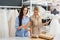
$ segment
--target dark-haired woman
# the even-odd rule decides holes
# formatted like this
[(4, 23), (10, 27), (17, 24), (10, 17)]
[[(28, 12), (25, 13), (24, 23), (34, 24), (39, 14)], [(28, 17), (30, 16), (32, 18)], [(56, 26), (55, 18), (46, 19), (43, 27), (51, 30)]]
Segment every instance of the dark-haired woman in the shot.
[(29, 35), (28, 31), (29, 31), (28, 27), (29, 28), (28, 22), (29, 24), (29, 17), (25, 15), (28, 13), (28, 8), (25, 6), (24, 5), (21, 9), (19, 16), (16, 18), (16, 26), (15, 24), (16, 30), (16, 37), (28, 37)]

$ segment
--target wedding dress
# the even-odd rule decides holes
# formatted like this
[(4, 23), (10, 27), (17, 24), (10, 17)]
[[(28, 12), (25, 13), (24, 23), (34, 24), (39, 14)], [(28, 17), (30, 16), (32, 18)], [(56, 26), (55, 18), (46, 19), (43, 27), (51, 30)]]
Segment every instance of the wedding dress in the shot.
[(17, 17), (19, 13), (18, 13), (17, 9), (10, 9), (12, 10), (8, 10), (8, 20), (9, 32), (9, 36), (11, 37), (15, 37), (15, 31), (16, 33), (15, 24), (16, 17)]
[(5, 9), (0, 9), (0, 36), (1, 38), (5, 37), (3, 38), (8, 37), (9, 37), (9, 33), (8, 26), (7, 16), (6, 12), (7, 14), (7, 10)]
[(54, 39), (52, 40), (58, 40), (56, 38), (58, 37), (59, 39), (60, 31), (60, 24), (58, 20), (60, 16), (58, 15), (60, 14), (55, 14), (57, 15), (52, 15), (52, 20), (50, 24), (50, 32), (54, 37)]

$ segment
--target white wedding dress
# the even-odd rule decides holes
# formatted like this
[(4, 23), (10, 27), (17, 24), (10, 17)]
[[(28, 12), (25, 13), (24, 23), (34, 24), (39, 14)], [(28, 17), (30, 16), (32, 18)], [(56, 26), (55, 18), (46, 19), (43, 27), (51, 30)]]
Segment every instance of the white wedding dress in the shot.
[(9, 33), (8, 24), (7, 16), (7, 12), (6, 9), (0, 9), (0, 38), (2, 38), (9, 37)]
[[(58, 20), (59, 18), (60, 17), (58, 13), (57, 15), (52, 15), (52, 20), (50, 24), (50, 34), (52, 34), (54, 36), (54, 39), (53, 40), (57, 40), (59, 38), (59, 35), (60, 35), (60, 25)], [(57, 38), (58, 37), (58, 38)], [(57, 39), (56, 39), (57, 38)]]
[(8, 21), (9, 33), (10, 38), (11, 37), (15, 37), (16, 27), (15, 29), (15, 24), (16, 16), (17, 18), (19, 14), (17, 10), (18, 9), (11, 9), (6, 11), (8, 11), (7, 15), (8, 13), (7, 17), (8, 15)]
[(16, 17), (17, 17), (19, 13), (18, 14), (17, 9), (9, 9), (11, 10), (4, 9), (0, 9), (0, 38), (1, 38), (5, 37), (3, 38), (8, 37), (15, 37), (15, 23)]

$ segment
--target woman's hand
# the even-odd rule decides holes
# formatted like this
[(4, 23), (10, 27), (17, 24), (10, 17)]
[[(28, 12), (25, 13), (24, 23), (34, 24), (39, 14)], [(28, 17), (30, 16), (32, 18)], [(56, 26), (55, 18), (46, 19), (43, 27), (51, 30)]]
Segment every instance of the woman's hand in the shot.
[(29, 22), (27, 23), (24, 25), (23, 24), (23, 28), (27, 30), (27, 31), (31, 30), (27, 27), (29, 26)]
[(21, 26), (19, 26), (18, 29), (19, 30), (23, 27)]
[(31, 29), (26, 26), (24, 26), (24, 29), (28, 31), (31, 31), (29, 30)]

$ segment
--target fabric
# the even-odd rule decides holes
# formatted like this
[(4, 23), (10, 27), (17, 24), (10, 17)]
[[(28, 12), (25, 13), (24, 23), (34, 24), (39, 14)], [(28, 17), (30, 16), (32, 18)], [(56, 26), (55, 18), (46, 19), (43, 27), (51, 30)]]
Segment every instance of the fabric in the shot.
[(60, 34), (60, 31), (59, 33), (60, 29), (60, 24), (58, 20), (59, 19), (58, 16), (60, 15), (53, 15), (52, 18), (52, 20), (50, 24), (50, 33), (55, 36), (55, 35)]
[(7, 10), (5, 9), (0, 9), (0, 38), (5, 38), (9, 37), (9, 32), (8, 25), (7, 14)]
[(16, 31), (15, 26), (15, 22), (16, 18), (19, 14), (17, 11), (17, 9), (11, 9), (6, 11), (9, 11), (7, 12), (8, 16), (8, 21), (9, 33), (10, 38), (11, 37), (15, 37), (15, 33)]
[[(16, 25), (15, 23), (16, 31), (16, 37), (28, 37), (29, 35), (28, 31), (23, 28), (22, 27), (19, 31), (17, 28), (19, 27), (19, 18), (17, 16), (16, 21)], [(29, 17), (26, 17), (26, 19), (23, 18), (22, 21), (22, 25), (23, 25), (29, 22)], [(29, 27), (28, 26), (28, 28), (29, 28)]]

